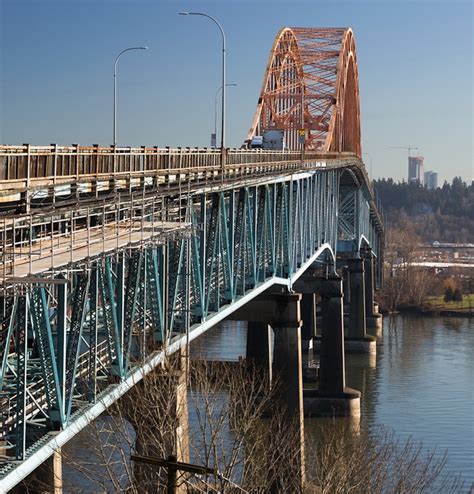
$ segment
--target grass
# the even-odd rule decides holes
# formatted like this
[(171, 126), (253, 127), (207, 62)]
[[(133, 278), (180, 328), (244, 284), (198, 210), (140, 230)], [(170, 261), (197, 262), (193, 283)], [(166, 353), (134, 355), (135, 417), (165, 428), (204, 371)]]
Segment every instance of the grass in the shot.
[(428, 297), (426, 303), (428, 307), (432, 309), (445, 310), (468, 310), (471, 308), (474, 312), (474, 293), (463, 295), (463, 300), (460, 302), (445, 302), (442, 296), (434, 296)]

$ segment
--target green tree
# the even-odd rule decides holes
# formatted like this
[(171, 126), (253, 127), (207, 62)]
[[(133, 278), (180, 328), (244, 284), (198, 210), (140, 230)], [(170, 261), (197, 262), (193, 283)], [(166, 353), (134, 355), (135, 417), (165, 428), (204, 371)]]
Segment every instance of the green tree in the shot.
[(462, 302), (463, 298), (461, 291), (459, 288), (456, 288), (453, 294), (452, 299), (453, 301), (458, 302)]
[(451, 286), (448, 286), (445, 292), (444, 299), (445, 302), (447, 303), (453, 301), (454, 294), (453, 290)]

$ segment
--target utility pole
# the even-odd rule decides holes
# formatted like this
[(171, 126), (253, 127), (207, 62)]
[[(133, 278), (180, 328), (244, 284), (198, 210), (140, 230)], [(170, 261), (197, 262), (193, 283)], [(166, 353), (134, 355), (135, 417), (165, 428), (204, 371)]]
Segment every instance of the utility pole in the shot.
[(210, 474), (211, 475), (217, 476), (218, 473), (216, 467), (214, 469), (182, 462), (178, 462), (176, 456), (172, 455), (169, 455), (167, 460), (153, 457), (136, 455), (131, 455), (131, 460), (136, 462), (145, 463), (166, 468), (167, 470), (167, 494), (176, 494), (177, 482), (177, 471), (183, 471), (200, 475)]

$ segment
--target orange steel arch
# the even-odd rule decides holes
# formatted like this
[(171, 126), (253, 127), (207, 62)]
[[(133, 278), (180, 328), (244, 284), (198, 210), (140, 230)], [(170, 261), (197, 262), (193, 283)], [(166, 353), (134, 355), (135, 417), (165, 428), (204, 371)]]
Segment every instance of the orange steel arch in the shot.
[(272, 46), (255, 115), (247, 137), (247, 143), (256, 135), (261, 135), (265, 130), (278, 129), (285, 131), (285, 141), (288, 148), (312, 150), (323, 152), (352, 152), (361, 155), (360, 110), (358, 75), (354, 36), (350, 28), (286, 28), (280, 30)]

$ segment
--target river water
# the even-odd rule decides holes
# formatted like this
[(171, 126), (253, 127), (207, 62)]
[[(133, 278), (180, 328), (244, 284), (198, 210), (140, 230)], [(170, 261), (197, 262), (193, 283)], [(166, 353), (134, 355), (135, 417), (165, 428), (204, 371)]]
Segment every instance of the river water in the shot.
[[(435, 450), (439, 459), (447, 451), (446, 473), (461, 474), (467, 493), (474, 482), (474, 359), (474, 321), (460, 318), (421, 317), (397, 315), (385, 318), (382, 337), (378, 341), (377, 356), (346, 355), (347, 385), (362, 392), (360, 427), (370, 431), (382, 426), (394, 432), (396, 438), (402, 442), (409, 437), (422, 442), (425, 450)], [(213, 360), (233, 361), (245, 355), (246, 339), (246, 323), (225, 322), (204, 334), (191, 344), (191, 355)], [(65, 466), (66, 492), (73, 492), (79, 487), (79, 492), (95, 492), (85, 477)], [(90, 455), (87, 436), (81, 433), (65, 447), (76, 458)], [(312, 429), (320, 419), (306, 419), (306, 430)]]
[[(422, 316), (397, 315), (384, 318), (383, 336), (379, 341), (376, 358), (363, 355), (347, 355), (346, 360), (347, 385), (362, 391), (360, 427), (370, 430), (382, 426), (393, 431), (396, 437), (402, 441), (410, 437), (421, 442), (426, 450), (436, 449), (439, 458), (447, 451), (446, 473), (461, 474), (467, 488), (474, 482), (474, 321), (462, 318), (446, 318)], [(235, 360), (241, 355), (245, 355), (246, 335), (246, 325), (229, 321), (201, 336), (193, 351), (210, 359)]]

